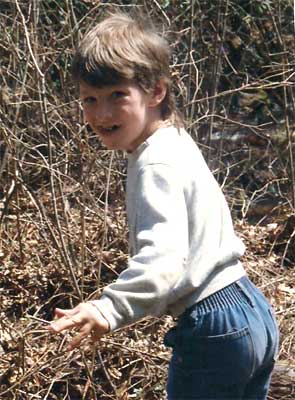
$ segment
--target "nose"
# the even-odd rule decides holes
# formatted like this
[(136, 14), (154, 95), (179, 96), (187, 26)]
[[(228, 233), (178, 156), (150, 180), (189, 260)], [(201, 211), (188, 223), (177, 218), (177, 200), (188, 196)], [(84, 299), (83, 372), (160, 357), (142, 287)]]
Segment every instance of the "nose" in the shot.
[(100, 102), (96, 107), (94, 111), (94, 120), (95, 124), (99, 125), (103, 125), (111, 120), (112, 116), (112, 111), (110, 105), (105, 102)]
[(111, 108), (108, 104), (101, 102), (99, 102), (91, 107), (87, 108), (84, 109), (84, 118), (86, 123), (87, 121), (94, 130), (96, 126), (104, 125), (108, 124), (112, 118), (112, 113), (113, 115)]

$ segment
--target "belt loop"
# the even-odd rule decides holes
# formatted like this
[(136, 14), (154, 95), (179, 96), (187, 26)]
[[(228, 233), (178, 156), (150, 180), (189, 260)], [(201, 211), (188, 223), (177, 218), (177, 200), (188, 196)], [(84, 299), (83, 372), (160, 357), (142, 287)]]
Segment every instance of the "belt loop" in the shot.
[(246, 277), (244, 277), (239, 280), (235, 282), (239, 289), (242, 293), (247, 299), (252, 308), (256, 307), (255, 306), (254, 301), (253, 303), (252, 297), (249, 292), (246, 286), (243, 282), (245, 280), (249, 281), (247, 280), (250, 278)]

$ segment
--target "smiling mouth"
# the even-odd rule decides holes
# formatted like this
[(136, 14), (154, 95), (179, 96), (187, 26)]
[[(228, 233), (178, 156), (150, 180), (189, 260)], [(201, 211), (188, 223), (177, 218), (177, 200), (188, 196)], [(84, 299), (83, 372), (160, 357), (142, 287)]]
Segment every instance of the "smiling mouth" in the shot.
[(118, 125), (112, 125), (114, 126), (106, 127), (98, 127), (97, 130), (99, 133), (100, 134), (104, 136), (105, 134), (106, 136), (116, 132), (120, 126)]

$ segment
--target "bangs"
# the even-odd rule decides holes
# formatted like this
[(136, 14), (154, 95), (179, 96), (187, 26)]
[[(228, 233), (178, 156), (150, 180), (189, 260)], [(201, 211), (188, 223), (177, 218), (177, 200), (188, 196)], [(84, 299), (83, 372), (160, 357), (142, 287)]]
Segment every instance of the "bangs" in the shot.
[(71, 66), (72, 79), (77, 83), (84, 82), (90, 86), (96, 87), (113, 86), (127, 81), (131, 81), (138, 85), (144, 92), (151, 93), (160, 79), (164, 80), (167, 87), (167, 93), (161, 104), (161, 113), (164, 120), (177, 113), (173, 94), (171, 90), (171, 80), (169, 60), (170, 56), (169, 46), (164, 37), (160, 36), (146, 20), (139, 18), (134, 20), (122, 13), (114, 13), (93, 27), (84, 37), (76, 50)]
[(82, 81), (91, 86), (97, 87), (110, 86), (115, 85), (120, 83), (128, 78), (113, 68), (107, 66), (99, 65), (94, 64), (87, 62), (86, 58), (81, 56), (80, 54), (76, 54), (72, 62), (71, 67), (71, 73), (74, 80), (78, 82)]

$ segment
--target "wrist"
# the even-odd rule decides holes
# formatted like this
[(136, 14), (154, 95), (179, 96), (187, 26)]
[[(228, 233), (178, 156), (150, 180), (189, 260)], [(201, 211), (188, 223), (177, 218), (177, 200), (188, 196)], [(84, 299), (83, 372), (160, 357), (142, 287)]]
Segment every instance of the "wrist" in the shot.
[(98, 319), (100, 326), (102, 321), (104, 322), (104, 326), (106, 330), (105, 334), (106, 333), (110, 332), (110, 326), (109, 322), (105, 317), (98, 306), (97, 307), (96, 302), (95, 300), (93, 301), (87, 301), (87, 304), (90, 304), (93, 308), (95, 310), (97, 317), (97, 321)]

